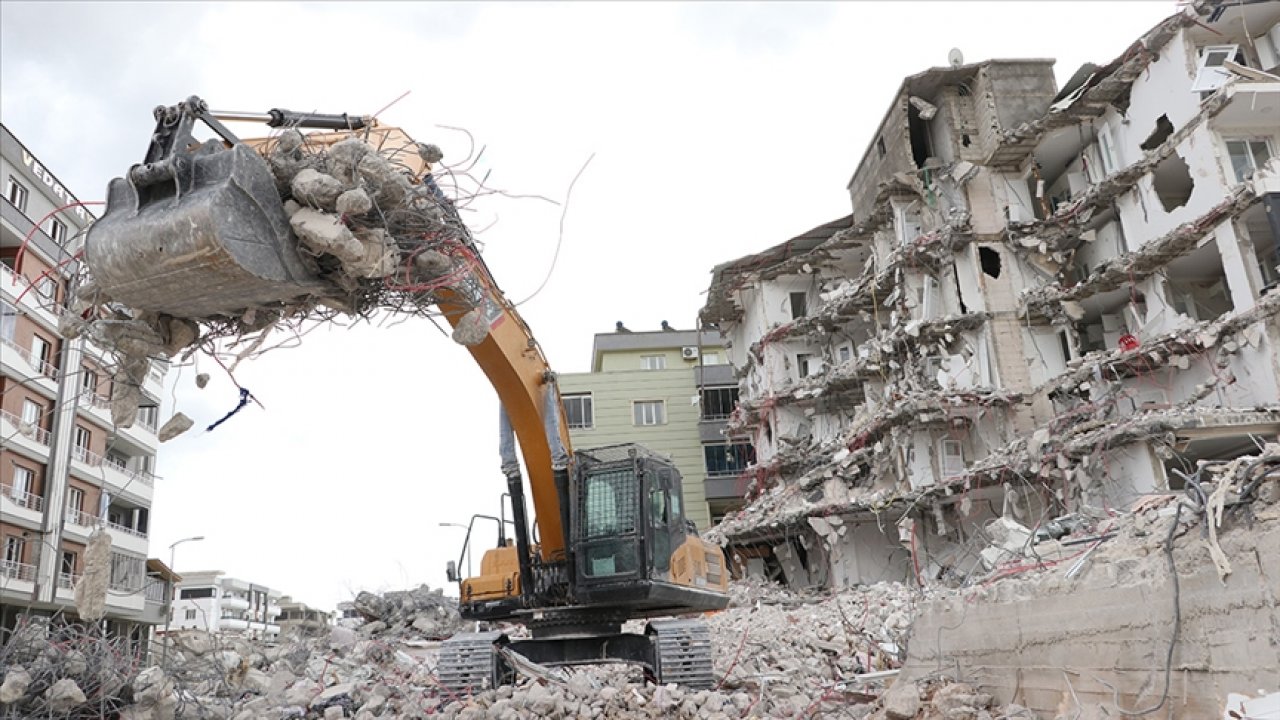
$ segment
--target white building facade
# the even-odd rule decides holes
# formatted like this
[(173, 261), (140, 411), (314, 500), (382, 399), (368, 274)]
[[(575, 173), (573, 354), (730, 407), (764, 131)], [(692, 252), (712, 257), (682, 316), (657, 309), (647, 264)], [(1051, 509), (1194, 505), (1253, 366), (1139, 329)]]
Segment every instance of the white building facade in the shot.
[(181, 582), (177, 585), (172, 617), (169, 624), (171, 631), (194, 629), (217, 633), (272, 640), (279, 636), (281, 629), (278, 619), (282, 612), (280, 604), (281, 593), (264, 585), (226, 576), (222, 571), (183, 572)]

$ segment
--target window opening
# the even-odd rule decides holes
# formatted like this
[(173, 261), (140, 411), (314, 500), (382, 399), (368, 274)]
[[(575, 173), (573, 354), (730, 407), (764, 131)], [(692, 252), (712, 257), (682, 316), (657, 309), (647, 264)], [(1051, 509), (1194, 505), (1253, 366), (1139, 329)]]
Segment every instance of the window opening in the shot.
[(793, 292), (789, 294), (791, 315), (792, 319), (797, 319), (807, 315), (807, 293), (803, 292)]
[(979, 256), (981, 268), (983, 273), (993, 278), (999, 278), (1001, 273), (1002, 263), (999, 253), (995, 249), (984, 246), (979, 246)]
[(27, 188), (19, 182), (13, 176), (9, 176), (6, 183), (6, 198), (20, 211), (25, 213), (27, 204), (28, 192)]
[(740, 390), (736, 385), (726, 387), (718, 387), (704, 388), (700, 404), (701, 408), (701, 420), (716, 420), (727, 419), (733, 412), (738, 402)]
[(593, 397), (589, 394), (572, 394), (562, 396), (562, 403), (564, 408), (566, 423), (570, 429), (589, 429), (593, 427)]
[(665, 401), (658, 400), (656, 401), (634, 401), (633, 406), (633, 421), (636, 426), (652, 426), (665, 424)]
[(1172, 124), (1167, 115), (1161, 115), (1156, 121), (1154, 130), (1140, 146), (1141, 150), (1148, 151), (1153, 150), (1163, 144), (1168, 137), (1172, 134), (1174, 129)]
[(1187, 203), (1194, 189), (1194, 182), (1187, 163), (1180, 155), (1175, 153), (1158, 164), (1153, 172), (1153, 188), (1165, 212), (1171, 212)]
[(1265, 138), (1257, 139), (1238, 139), (1226, 141), (1226, 146), (1236, 182), (1242, 182), (1250, 178), (1270, 161), (1272, 155), (1269, 143)]
[(644, 370), (662, 370), (666, 368), (665, 355), (646, 355), (641, 357), (641, 368)]

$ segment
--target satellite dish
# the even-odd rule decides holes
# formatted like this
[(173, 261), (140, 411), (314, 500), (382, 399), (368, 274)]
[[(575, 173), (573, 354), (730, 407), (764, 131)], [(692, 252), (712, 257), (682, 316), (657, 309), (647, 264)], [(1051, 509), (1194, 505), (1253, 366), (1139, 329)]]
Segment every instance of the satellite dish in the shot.
[(964, 60), (962, 52), (958, 48), (954, 48), (949, 51), (948, 60), (952, 67), (959, 67), (963, 64)]

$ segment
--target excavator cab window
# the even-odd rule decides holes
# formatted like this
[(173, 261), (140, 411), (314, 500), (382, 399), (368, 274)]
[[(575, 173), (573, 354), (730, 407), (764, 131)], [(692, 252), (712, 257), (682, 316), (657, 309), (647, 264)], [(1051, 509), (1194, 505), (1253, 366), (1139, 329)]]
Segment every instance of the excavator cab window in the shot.
[(636, 574), (639, 569), (639, 481), (633, 469), (628, 468), (587, 475), (584, 482), (582, 537), (583, 574), (593, 578)]

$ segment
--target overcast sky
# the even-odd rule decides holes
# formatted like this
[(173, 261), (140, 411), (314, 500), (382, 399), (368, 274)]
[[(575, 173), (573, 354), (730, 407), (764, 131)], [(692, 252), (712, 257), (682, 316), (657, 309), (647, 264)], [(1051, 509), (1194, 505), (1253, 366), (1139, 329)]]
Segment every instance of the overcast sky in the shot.
[[(410, 91), (380, 118), (446, 150), (446, 163), (466, 156), (467, 139), (438, 125), (465, 127), (487, 148), (479, 169), (499, 189), (563, 199), (570, 180), (594, 152), (569, 204), (561, 254), (546, 289), (521, 308), (558, 372), (587, 371), (593, 333), (610, 330), (618, 319), (637, 330), (693, 326), (714, 265), (765, 248), (851, 211), (845, 186), (904, 76), (945, 64), (953, 46), (971, 63), (992, 58), (1055, 58), (1059, 85), (1084, 61), (1108, 62), (1176, 6), (1174, 2), (869, 2), (829, 4), (643, 3), (498, 4), (26, 3), (0, 2), (0, 119), (83, 200), (100, 200), (108, 180), (142, 159), (153, 124), (151, 108), (199, 94), (215, 108), (261, 112), (273, 108), (368, 114)], [(423, 320), (386, 328), (333, 329), (310, 334), (299, 348), (277, 350), (237, 370), (237, 379), (261, 400), (210, 433), (199, 430), (236, 405), (236, 389), (211, 362), (173, 372), (163, 416), (177, 408), (195, 419), (198, 428), (162, 447), (153, 512), (150, 553), (167, 561), (171, 541), (195, 534), (207, 538), (178, 548), (177, 570), (219, 569), (330, 609), (356, 591), (445, 585), (444, 564), (457, 555), (463, 532), (438, 525), (496, 511), (504, 486), (497, 455), (497, 398), (466, 352)], [(521, 301), (544, 281), (557, 240), (561, 209), (541, 201), (492, 198), (466, 217), (481, 233), (487, 262), (510, 298)], [(203, 391), (193, 385), (197, 370), (215, 376)]]

